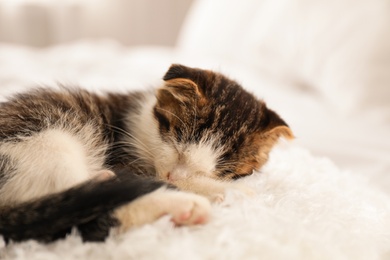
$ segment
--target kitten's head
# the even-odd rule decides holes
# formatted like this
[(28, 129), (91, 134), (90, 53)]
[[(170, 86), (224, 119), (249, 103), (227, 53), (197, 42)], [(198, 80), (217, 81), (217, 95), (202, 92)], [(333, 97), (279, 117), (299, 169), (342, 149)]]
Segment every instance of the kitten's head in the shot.
[(163, 78), (165, 83), (163, 87), (157, 90), (157, 102), (153, 111), (158, 127), (165, 156), (161, 154), (156, 161), (156, 170), (160, 177), (172, 180), (202, 175), (210, 178), (225, 179), (235, 179), (249, 175), (255, 170), (260, 168), (267, 160), (269, 151), (280, 137), (293, 138), (293, 134), (286, 123), (273, 111), (267, 108), (265, 104), (246, 91), (236, 82), (218, 73), (206, 70), (191, 68), (180, 65), (172, 65)]

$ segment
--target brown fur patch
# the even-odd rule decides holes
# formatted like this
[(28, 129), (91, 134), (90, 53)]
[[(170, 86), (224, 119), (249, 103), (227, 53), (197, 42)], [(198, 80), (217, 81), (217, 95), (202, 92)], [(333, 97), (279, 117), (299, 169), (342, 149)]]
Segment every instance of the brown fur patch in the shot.
[(285, 126), (277, 126), (268, 132), (264, 133), (257, 133), (247, 137), (243, 146), (244, 147), (240, 152), (237, 165), (234, 172), (235, 178), (239, 177), (243, 177), (251, 174), (254, 170), (258, 170), (267, 162), (268, 158), (268, 154), (279, 138), (283, 137), (289, 139), (294, 139), (292, 132), (289, 127)]

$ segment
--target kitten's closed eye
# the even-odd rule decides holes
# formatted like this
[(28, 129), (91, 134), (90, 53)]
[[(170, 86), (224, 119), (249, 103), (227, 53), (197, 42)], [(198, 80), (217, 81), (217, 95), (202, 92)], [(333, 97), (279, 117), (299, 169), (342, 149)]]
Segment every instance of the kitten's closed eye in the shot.
[(164, 114), (159, 111), (161, 109), (159, 109), (155, 107), (154, 110), (154, 115), (157, 119), (161, 129), (165, 131), (168, 131), (170, 127), (170, 123), (168, 119)]
[(239, 174), (233, 174), (231, 178), (231, 179), (235, 180), (248, 176), (253, 174), (255, 170), (251, 170), (251, 171)]

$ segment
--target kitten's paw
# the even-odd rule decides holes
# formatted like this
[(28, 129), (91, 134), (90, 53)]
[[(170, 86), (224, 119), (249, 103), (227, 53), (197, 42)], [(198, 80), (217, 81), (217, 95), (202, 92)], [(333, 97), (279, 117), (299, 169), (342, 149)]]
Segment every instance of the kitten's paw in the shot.
[(171, 198), (172, 200), (171, 207), (167, 209), (168, 213), (172, 216), (172, 222), (179, 226), (184, 225), (188, 225), (203, 224), (207, 222), (210, 218), (211, 206), (210, 202), (206, 198), (202, 196), (190, 193), (182, 192), (178, 192)]
[(165, 215), (170, 215), (172, 222), (179, 226), (184, 225), (204, 224), (210, 219), (211, 204), (205, 197), (191, 193), (190, 193), (162, 188), (138, 198), (134, 201), (115, 210), (114, 215), (120, 222), (119, 232), (123, 232), (134, 226), (138, 226), (150, 223)]
[(226, 197), (226, 192), (229, 192), (238, 193), (238, 195), (243, 195), (248, 197), (252, 197), (257, 193), (253, 189), (245, 185), (239, 184), (231, 184), (226, 187), (223, 191), (216, 193), (212, 193), (206, 194), (207, 197), (211, 203), (221, 204), (225, 199)]

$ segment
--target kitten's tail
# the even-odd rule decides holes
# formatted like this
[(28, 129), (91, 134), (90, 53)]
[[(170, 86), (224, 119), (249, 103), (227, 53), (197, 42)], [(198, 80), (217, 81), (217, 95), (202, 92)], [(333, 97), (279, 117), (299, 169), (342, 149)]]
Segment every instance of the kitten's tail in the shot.
[(164, 185), (163, 183), (151, 180), (149, 182), (131, 175), (131, 178), (121, 178), (115, 177), (105, 181), (91, 181), (59, 193), (53, 194), (33, 201), (27, 202), (11, 207), (6, 207), (0, 208), (0, 234), (7, 240), (20, 241), (30, 239), (34, 239), (45, 242), (49, 242), (65, 236), (70, 231), (72, 227), (77, 226), (80, 230), (84, 240), (103, 241), (108, 234), (109, 228), (116, 222), (109, 214), (112, 210), (129, 202)]

